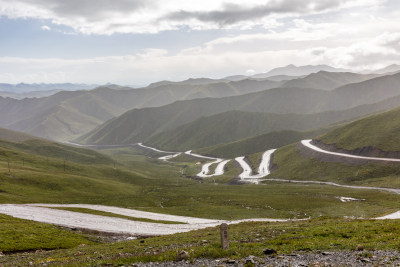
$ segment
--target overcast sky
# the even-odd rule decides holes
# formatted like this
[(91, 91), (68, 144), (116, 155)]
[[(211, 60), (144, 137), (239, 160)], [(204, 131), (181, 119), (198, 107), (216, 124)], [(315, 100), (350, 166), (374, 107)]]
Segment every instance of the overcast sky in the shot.
[(0, 83), (59, 83), (63, 82), (104, 84), (108, 82), (129, 85), (141, 85), (160, 80), (182, 80), (191, 77), (206, 77), (217, 78), (235, 74), (248, 74), (265, 72), (273, 68), (290, 64), (301, 65), (327, 64), (336, 67), (360, 70), (378, 68), (395, 63), (400, 63), (400, 0), (231, 0), (224, 1), (216, 0), (189, 1), (185, 0), (0, 0)]

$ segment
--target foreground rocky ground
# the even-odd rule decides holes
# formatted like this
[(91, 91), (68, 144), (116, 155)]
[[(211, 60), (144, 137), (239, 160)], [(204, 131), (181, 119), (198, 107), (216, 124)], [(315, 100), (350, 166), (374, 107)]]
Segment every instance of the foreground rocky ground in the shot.
[(227, 258), (219, 259), (196, 259), (192, 261), (182, 260), (183, 261), (165, 262), (159, 263), (157, 262), (132, 264), (132, 266), (146, 266), (150, 267), (155, 266), (225, 266), (276, 266), (280, 267), (289, 266), (313, 266), (317, 267), (324, 266), (400, 266), (400, 251), (361, 251), (345, 252), (341, 252), (328, 252), (306, 253), (279, 255), (273, 255), (262, 257), (258, 257), (250, 256), (246, 258), (238, 260), (231, 260)]

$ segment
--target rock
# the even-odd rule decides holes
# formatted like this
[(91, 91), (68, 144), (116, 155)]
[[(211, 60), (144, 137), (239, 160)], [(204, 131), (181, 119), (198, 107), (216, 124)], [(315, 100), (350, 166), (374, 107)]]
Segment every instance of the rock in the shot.
[(209, 243), (207, 242), (209, 241), (205, 240), (200, 241), (204, 244)]
[(189, 253), (184, 250), (183, 250), (177, 255), (176, 260), (177, 261), (187, 260), (189, 257)]
[(363, 251), (364, 250), (364, 246), (362, 245), (358, 245), (356, 249), (358, 251)]
[(269, 248), (267, 248), (263, 250), (263, 253), (266, 255), (270, 255), (275, 254), (278, 252), (276, 250)]
[(245, 264), (249, 265), (252, 264), (254, 265), (255, 264), (254, 257), (255, 256), (252, 255), (248, 256), (245, 260)]
[(226, 263), (229, 264), (235, 264), (236, 262), (236, 260), (227, 260)]
[(321, 254), (326, 256), (334, 254), (331, 252), (322, 252)]
[(361, 258), (360, 261), (366, 263), (366, 262), (370, 262), (370, 260), (366, 258)]

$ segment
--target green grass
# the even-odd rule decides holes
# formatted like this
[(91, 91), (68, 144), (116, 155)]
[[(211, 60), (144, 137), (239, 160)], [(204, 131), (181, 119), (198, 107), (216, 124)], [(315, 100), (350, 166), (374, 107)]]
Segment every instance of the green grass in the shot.
[(195, 150), (195, 152), (205, 155), (210, 155), (225, 158), (233, 158), (239, 156), (243, 156), (260, 152), (263, 152), (270, 149), (275, 149), (295, 142), (303, 139), (307, 139), (312, 138), (321, 134), (327, 131), (326, 129), (322, 129), (315, 131), (307, 132), (285, 131), (281, 131), (268, 133), (244, 139), (229, 143), (224, 143), (209, 147), (207, 147)]
[(335, 144), (337, 147), (349, 150), (365, 147), (372, 147), (380, 149), (384, 151), (400, 151), (400, 109), (396, 107), (396, 109), (383, 113), (358, 120), (343, 127), (338, 128), (321, 137), (320, 140), (325, 143), (330, 144)]
[(43, 249), (44, 250), (70, 248), (83, 244), (90, 245), (95, 243), (87, 237), (53, 225), (24, 220), (1, 214), (0, 215), (0, 251), (5, 252), (13, 252), (33, 250)]
[(201, 258), (219, 258), (226, 257), (234, 259), (240, 259), (251, 255), (262, 256), (264, 248), (271, 248), (277, 250), (277, 254), (345, 250), (355, 250), (358, 245), (363, 245), (366, 251), (371, 254), (376, 250), (400, 250), (400, 244), (398, 238), (400, 234), (399, 220), (384, 220), (380, 221), (368, 220), (331, 219), (322, 217), (314, 220), (273, 223), (245, 223), (229, 226), (230, 238), (230, 249), (225, 251), (220, 248), (220, 235), (217, 227), (173, 235), (147, 238), (143, 241), (137, 240), (120, 242), (111, 244), (103, 244), (79, 247), (71, 249), (42, 252), (25, 255), (8, 255), (0, 258), (0, 264), (26, 265), (30, 262), (37, 264), (45, 263), (56, 265), (65, 265), (94, 266), (107, 264), (118, 265), (128, 265), (136, 262), (163, 261), (173, 261), (180, 250), (189, 251), (190, 259)]
[(151, 223), (172, 224), (184, 224), (186, 223), (171, 221), (158, 220), (154, 220), (143, 218), (141, 218), (112, 213), (113, 212), (108, 212), (90, 209), (86, 208), (66, 207), (52, 207), (53, 209), (64, 210), (83, 213), (111, 217), (120, 218), (134, 221), (147, 222)]
[(400, 188), (400, 183), (399, 179), (400, 171), (400, 164), (396, 163), (381, 163), (381, 162), (357, 165), (351, 165), (346, 163), (330, 162), (324, 162), (318, 159), (301, 155), (299, 151), (294, 145), (290, 145), (277, 150), (274, 154), (274, 158), (273, 163), (277, 165), (278, 169), (270, 175), (270, 178), (274, 178), (302, 180), (330, 181), (344, 184), (370, 186)]

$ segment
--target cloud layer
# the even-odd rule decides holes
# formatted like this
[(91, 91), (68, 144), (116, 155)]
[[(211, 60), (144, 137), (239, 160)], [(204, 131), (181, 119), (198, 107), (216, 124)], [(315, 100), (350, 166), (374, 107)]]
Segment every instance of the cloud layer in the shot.
[(65, 1), (59, 0), (0, 0), (0, 15), (12, 18), (31, 18), (50, 19), (54, 23), (69, 26), (79, 32), (87, 34), (140, 33), (154, 33), (166, 30), (175, 30), (184, 27), (191, 29), (219, 29), (223, 28), (232, 29), (247, 29), (255, 27), (271, 27), (273, 21), (283, 17), (316, 14), (355, 7), (377, 6), (385, 0), (312, 0), (308, 1), (298, 0), (249, 0), (245, 1), (235, 0), (226, 1), (216, 0), (191, 1), (179, 0), (72, 0)]

